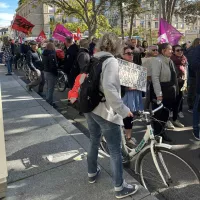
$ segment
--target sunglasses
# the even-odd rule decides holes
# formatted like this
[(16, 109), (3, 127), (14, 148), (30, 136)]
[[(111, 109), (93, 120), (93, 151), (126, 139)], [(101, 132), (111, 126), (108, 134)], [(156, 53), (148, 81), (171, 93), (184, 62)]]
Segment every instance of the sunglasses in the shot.
[(178, 49), (174, 51), (178, 52), (182, 52), (184, 50), (180, 49)]
[(154, 49), (151, 51), (156, 52), (157, 51), (158, 53), (158, 49)]
[(130, 56), (133, 55), (133, 52), (128, 52), (123, 54), (126, 55), (126, 54)]

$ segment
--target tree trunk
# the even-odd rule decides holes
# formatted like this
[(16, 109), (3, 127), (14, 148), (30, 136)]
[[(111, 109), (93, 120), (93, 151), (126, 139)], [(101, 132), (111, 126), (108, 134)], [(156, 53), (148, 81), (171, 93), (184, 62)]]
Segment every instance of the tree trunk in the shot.
[(122, 2), (119, 2), (120, 18), (121, 18), (121, 36), (124, 41), (124, 26), (123, 21), (124, 23), (124, 18), (123, 7)]
[(134, 14), (132, 12), (130, 24), (129, 39), (130, 38), (132, 37), (133, 28), (133, 24)]

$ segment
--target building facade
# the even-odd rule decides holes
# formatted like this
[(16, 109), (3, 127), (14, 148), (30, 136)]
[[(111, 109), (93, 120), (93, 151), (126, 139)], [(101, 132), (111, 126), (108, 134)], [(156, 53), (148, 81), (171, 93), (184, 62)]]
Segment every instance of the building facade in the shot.
[(43, 29), (48, 38), (49, 37), (51, 36), (52, 32), (53, 31), (51, 27), (52, 24), (56, 24), (56, 22), (60, 22), (64, 23), (68, 22), (72, 22), (76, 19), (68, 17), (62, 17), (65, 16), (61, 13), (59, 14), (55, 11), (57, 11), (57, 8), (55, 7), (51, 7), (45, 4), (41, 3), (37, 4), (37, 7), (36, 7), (29, 3), (24, 3), (18, 7), (15, 13), (25, 18), (30, 22), (35, 25), (33, 29), (32, 28), (32, 32), (31, 36), (36, 38)]

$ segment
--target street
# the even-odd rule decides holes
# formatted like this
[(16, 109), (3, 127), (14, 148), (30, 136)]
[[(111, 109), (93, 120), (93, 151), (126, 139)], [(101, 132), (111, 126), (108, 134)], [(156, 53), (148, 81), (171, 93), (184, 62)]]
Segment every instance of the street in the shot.
[[(185, 117), (184, 118), (180, 120), (185, 126), (185, 128), (180, 129), (176, 128), (175, 130), (171, 131), (167, 131), (167, 134), (172, 138), (173, 142), (172, 144), (174, 149), (178, 155), (179, 155), (191, 163), (199, 170), (200, 162), (200, 153), (199, 149), (200, 141), (196, 141), (193, 136), (192, 133), (192, 114), (187, 111), (186, 99), (185, 101), (184, 99), (184, 113)], [(87, 136), (89, 137), (89, 135), (86, 121), (84, 117), (79, 115), (79, 112), (71, 106), (68, 105), (66, 100), (67, 96), (67, 91), (63, 92), (60, 92), (56, 90), (55, 93), (55, 97), (56, 105), (58, 106), (57, 110), (67, 119), (71, 122), (82, 132)], [(133, 124), (133, 134), (132, 136), (136, 138), (137, 142), (141, 140), (144, 134), (145, 127), (142, 123), (138, 122)], [(18, 75), (23, 81), (27, 82), (23, 76), (23, 72), (19, 71), (15, 71), (16, 75)], [(128, 172), (136, 178), (133, 173), (133, 169), (127, 169)], [(159, 196), (156, 197), (162, 200), (163, 200), (163, 198)], [(198, 195), (193, 199), (199, 199)], [(172, 165), (174, 165), (173, 160), (171, 164)], [(188, 192), (186, 188), (185, 192)]]

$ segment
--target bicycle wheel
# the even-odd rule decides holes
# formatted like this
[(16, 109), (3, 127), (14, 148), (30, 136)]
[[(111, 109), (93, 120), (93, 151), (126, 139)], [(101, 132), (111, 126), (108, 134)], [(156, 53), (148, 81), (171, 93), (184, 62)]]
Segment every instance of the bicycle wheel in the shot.
[(64, 74), (61, 72), (59, 72), (57, 84), (57, 87), (60, 92), (64, 92), (67, 87), (67, 82), (66, 84), (67, 81)]
[[(159, 166), (164, 177), (168, 185), (169, 186), (165, 186), (156, 168), (151, 155), (150, 149), (148, 149), (143, 153), (139, 159), (139, 168), (140, 178), (142, 183), (145, 188), (149, 190), (152, 194), (159, 198), (169, 200), (190, 200), (199, 199), (200, 195), (200, 175), (198, 170), (193, 166), (184, 160), (184, 159), (177, 155), (172, 151), (168, 149), (159, 147), (155, 147), (155, 151)], [(165, 165), (162, 164), (164, 160)], [(163, 167), (166, 166), (167, 170)]]

